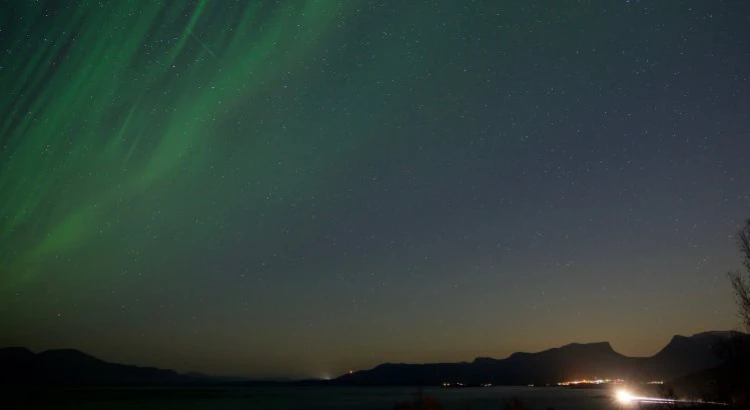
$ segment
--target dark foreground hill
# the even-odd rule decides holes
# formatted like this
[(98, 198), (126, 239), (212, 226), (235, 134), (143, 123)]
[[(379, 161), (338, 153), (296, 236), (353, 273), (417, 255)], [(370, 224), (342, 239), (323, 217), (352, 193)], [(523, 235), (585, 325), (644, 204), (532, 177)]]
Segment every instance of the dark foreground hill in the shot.
[(472, 362), (421, 364), (382, 364), (372, 369), (347, 374), (335, 380), (337, 384), (358, 385), (434, 385), (447, 382), (451, 383), (480, 384), (486, 383), (512, 385), (534, 384), (538, 385), (551, 384), (563, 381), (595, 378), (653, 380), (670, 380), (717, 366), (722, 362), (717, 354), (724, 342), (732, 334), (728, 332), (705, 332), (688, 337), (676, 336), (656, 355), (646, 358), (628, 357), (615, 352), (608, 342), (581, 344), (572, 344), (536, 353), (515, 353), (504, 359), (478, 358)]

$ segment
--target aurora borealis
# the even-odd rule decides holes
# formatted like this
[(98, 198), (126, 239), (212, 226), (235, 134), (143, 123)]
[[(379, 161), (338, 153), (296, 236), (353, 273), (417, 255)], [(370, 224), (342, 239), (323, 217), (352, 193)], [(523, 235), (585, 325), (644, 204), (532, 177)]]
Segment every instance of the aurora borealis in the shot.
[(305, 376), (332, 375), (386, 361), (466, 360), (581, 341), (608, 340), (624, 354), (651, 354), (673, 335), (735, 326), (730, 288), (723, 275), (739, 263), (731, 235), (750, 210), (750, 11), (744, 2), (616, 2), (585, 5), (571, 2), (425, 1), (12, 1), (4, 0), (0, 16), (0, 344), (37, 348), (73, 347), (110, 360), (221, 374)]
[[(11, 62), (4, 70), (2, 89), (12, 90), (3, 102), (4, 155), (3, 160), (4, 224), (3, 236), (24, 237), (17, 252), (7, 248), (3, 258), (13, 276), (33, 275), (35, 263), (76, 248), (113, 224), (111, 209), (128, 207), (128, 200), (157, 187), (159, 183), (207, 165), (211, 152), (223, 145), (212, 141), (218, 116), (233, 117), (266, 83), (275, 81), (310, 49), (337, 11), (335, 7), (299, 4), (276, 10), (253, 3), (228, 7), (208, 7), (205, 2), (189, 3), (85, 2), (60, 11), (40, 2), (19, 4), (5, 17), (24, 16), (20, 23), (8, 21), (4, 25), (18, 31), (19, 37), (8, 41), (7, 55), (25, 54), (30, 57), (22, 64)], [(288, 32), (289, 25), (306, 27), (300, 32)], [(222, 61), (218, 56), (233, 56)], [(220, 30), (210, 28), (221, 24)]]

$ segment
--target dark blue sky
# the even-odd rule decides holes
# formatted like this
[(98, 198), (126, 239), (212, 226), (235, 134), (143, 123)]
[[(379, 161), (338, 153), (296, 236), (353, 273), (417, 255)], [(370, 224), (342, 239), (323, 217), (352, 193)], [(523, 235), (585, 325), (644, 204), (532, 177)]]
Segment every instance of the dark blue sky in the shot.
[(746, 2), (527, 2), (502, 5), (495, 1), (348, 1), (65, 4), (4, 1), (0, 27), (0, 88), (13, 91), (0, 98), (0, 197), (11, 199), (0, 205), (0, 343), (41, 348), (74, 347), (109, 360), (221, 374), (329, 376), (387, 361), (454, 361), (543, 349), (575, 341), (611, 341), (616, 350), (629, 355), (652, 355), (673, 336), (738, 325), (726, 273), (741, 262), (731, 236), (750, 212), (750, 11)]

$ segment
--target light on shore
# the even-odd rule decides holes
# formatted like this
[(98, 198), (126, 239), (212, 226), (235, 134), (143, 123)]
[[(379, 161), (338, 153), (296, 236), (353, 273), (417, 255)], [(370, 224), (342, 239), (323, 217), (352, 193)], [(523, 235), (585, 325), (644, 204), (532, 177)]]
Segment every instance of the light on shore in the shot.
[(622, 389), (617, 391), (616, 396), (617, 401), (622, 404), (628, 404), (632, 402), (634, 398), (634, 396), (629, 392), (626, 390)]

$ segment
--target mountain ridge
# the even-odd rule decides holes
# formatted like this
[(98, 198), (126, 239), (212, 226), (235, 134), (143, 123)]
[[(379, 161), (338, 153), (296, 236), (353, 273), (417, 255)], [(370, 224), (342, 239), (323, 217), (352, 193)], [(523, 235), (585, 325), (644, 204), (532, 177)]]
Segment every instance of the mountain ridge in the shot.
[(477, 357), (472, 362), (401, 364), (385, 363), (369, 369), (348, 373), (334, 380), (338, 384), (372, 385), (436, 384), (455, 382), (470, 384), (554, 384), (562, 381), (596, 377), (613, 379), (618, 378), (649, 380), (669, 380), (714, 367), (721, 363), (718, 350), (723, 342), (736, 333), (731, 331), (708, 331), (689, 336), (675, 335), (660, 351), (649, 357), (636, 357), (626, 356), (614, 350), (609, 342), (571, 343), (533, 353), (515, 352), (503, 359)]
[[(722, 342), (735, 334), (746, 335), (729, 331), (709, 331), (688, 336), (676, 335), (657, 353), (648, 357), (629, 357), (615, 351), (609, 342), (573, 343), (536, 352), (515, 352), (502, 359), (487, 357), (476, 357), (472, 362), (434, 363), (382, 363), (371, 368), (345, 374), (326, 383), (337, 385), (433, 385), (452, 381), (476, 384), (485, 383), (516, 385), (557, 383), (566, 380), (597, 377), (608, 378), (673, 379), (709, 369), (722, 363), (716, 353)], [(87, 386), (140, 384), (157, 385), (216, 383), (263, 383), (267, 382), (239, 377), (212, 376), (194, 372), (181, 374), (172, 370), (108, 362), (74, 349), (53, 349), (36, 353), (24, 347), (0, 347), (0, 384), (83, 385)], [(314, 381), (297, 381), (304, 383), (319, 383)]]

